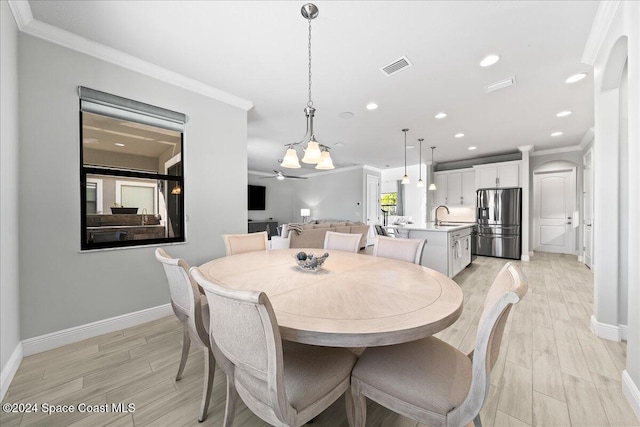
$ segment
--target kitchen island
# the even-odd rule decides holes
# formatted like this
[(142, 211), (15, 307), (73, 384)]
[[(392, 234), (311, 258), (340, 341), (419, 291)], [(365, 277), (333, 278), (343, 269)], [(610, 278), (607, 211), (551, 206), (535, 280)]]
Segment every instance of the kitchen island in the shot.
[(437, 225), (433, 223), (427, 223), (426, 227), (400, 226), (387, 226), (388, 231), (393, 231), (397, 238), (424, 239), (426, 240), (421, 259), (421, 265), (438, 271), (451, 278), (455, 276), (471, 263), (471, 255), (472, 249), (471, 234), (475, 224), (471, 223), (463, 224), (447, 224)]

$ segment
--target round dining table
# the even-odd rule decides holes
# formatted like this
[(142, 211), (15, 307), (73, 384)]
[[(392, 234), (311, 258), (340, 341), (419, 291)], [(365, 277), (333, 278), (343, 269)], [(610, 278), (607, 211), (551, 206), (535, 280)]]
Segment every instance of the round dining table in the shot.
[[(298, 248), (250, 252), (215, 259), (200, 266), (199, 270), (204, 277), (230, 289), (262, 291), (268, 296), (274, 309), (282, 339), (313, 345), (341, 347), (364, 347), (396, 344), (411, 341), (435, 334), (454, 323), (463, 311), (463, 291), (453, 280), (434, 270), (407, 262), (361, 254), (332, 250)], [(294, 255), (301, 251), (318, 255), (328, 252), (329, 256), (318, 271), (305, 271), (298, 266)]]

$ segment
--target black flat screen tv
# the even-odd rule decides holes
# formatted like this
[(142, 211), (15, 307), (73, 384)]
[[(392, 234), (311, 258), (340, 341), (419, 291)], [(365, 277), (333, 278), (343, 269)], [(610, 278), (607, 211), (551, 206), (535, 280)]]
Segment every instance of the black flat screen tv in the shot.
[(266, 206), (265, 200), (266, 192), (266, 186), (248, 185), (248, 210), (265, 210)]

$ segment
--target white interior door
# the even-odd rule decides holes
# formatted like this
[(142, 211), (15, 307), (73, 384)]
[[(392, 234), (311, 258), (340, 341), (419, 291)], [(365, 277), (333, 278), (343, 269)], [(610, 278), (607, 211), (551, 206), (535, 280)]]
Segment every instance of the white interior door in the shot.
[(584, 155), (583, 184), (583, 213), (584, 220), (583, 223), (583, 260), (584, 264), (592, 269), (593, 261), (593, 184), (593, 173), (591, 158), (591, 149)]
[(380, 202), (380, 181), (379, 177), (372, 175), (367, 175), (366, 186), (367, 184), (367, 195), (366, 212), (367, 224), (370, 225), (369, 232), (367, 238), (367, 245), (371, 245), (374, 244), (375, 234), (375, 229), (374, 225), (383, 223), (380, 217), (381, 213)]
[(534, 173), (534, 251), (573, 254), (575, 245), (574, 230), (574, 215), (576, 194), (575, 185), (575, 170), (565, 170), (552, 172)]

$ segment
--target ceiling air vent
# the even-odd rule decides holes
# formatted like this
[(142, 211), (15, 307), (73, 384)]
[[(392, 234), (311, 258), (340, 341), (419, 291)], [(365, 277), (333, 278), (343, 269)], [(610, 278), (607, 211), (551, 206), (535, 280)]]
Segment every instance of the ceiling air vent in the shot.
[(516, 84), (516, 80), (515, 76), (512, 76), (508, 78), (491, 84), (490, 84), (485, 87), (485, 91), (488, 93), (497, 91), (506, 88), (515, 84)]
[(404, 56), (381, 68), (381, 70), (386, 76), (390, 76), (403, 70), (413, 65), (406, 56)]

